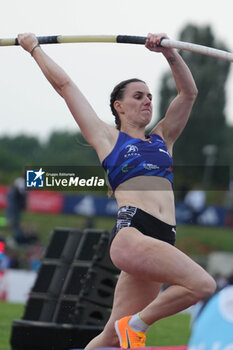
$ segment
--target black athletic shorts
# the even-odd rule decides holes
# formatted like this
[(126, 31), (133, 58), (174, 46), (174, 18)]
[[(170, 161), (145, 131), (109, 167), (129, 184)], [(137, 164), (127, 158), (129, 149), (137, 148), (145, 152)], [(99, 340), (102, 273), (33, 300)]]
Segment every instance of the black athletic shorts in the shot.
[(140, 209), (133, 206), (126, 206), (119, 208), (116, 223), (111, 232), (110, 237), (110, 245), (112, 241), (121, 228), (128, 227), (134, 227), (142, 233), (146, 235), (166, 242), (172, 245), (176, 244), (175, 243), (176, 237), (176, 225), (170, 225), (160, 220), (146, 212)]

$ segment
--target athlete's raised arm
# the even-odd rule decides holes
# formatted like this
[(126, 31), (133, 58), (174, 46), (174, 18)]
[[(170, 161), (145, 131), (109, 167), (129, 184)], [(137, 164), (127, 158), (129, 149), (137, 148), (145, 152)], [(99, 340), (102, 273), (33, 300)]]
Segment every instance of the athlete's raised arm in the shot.
[(64, 98), (73, 116), (80, 128), (83, 135), (87, 142), (93, 146), (101, 157), (102, 150), (111, 147), (114, 142), (114, 138), (116, 131), (113, 127), (103, 122), (97, 115), (85, 97), (76, 85), (63, 69), (50, 58), (41, 48), (35, 35), (31, 33), (27, 33), (23, 34), (19, 34), (18, 37), (19, 44), (27, 51), (31, 54), (47, 79), (58, 93)]
[(171, 48), (163, 48), (160, 44), (161, 38), (167, 38), (166, 34), (149, 34), (146, 42), (146, 46), (149, 50), (162, 53), (168, 62), (170, 66), (175, 82), (177, 90), (177, 95), (170, 104), (165, 116), (158, 124), (152, 132), (160, 133), (166, 142), (168, 147), (172, 149), (172, 146), (183, 130), (187, 122), (194, 102), (198, 92), (192, 75), (188, 67), (182, 58), (176, 50)]

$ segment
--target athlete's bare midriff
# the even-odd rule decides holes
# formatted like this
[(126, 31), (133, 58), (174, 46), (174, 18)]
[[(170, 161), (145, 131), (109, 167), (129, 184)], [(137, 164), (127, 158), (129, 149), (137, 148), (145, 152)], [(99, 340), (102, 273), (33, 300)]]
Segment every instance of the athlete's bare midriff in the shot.
[(117, 201), (119, 207), (126, 206), (134, 206), (139, 208), (147, 212), (157, 218), (171, 225), (175, 225), (176, 223), (175, 215), (174, 194), (171, 183), (166, 179), (161, 177), (151, 176), (138, 176), (130, 179), (119, 185), (115, 192), (115, 197)]

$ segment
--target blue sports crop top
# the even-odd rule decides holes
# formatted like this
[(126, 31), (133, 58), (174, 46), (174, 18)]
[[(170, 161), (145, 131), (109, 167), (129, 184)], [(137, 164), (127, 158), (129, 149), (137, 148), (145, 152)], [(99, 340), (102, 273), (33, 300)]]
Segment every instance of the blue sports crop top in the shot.
[(167, 178), (173, 185), (173, 160), (167, 149), (166, 144), (160, 136), (156, 134), (152, 134), (149, 139), (145, 141), (138, 138), (133, 138), (124, 132), (120, 132), (116, 143), (113, 149), (103, 161), (102, 165), (108, 177), (108, 179), (113, 191), (122, 183), (131, 178), (139, 176), (157, 176)]

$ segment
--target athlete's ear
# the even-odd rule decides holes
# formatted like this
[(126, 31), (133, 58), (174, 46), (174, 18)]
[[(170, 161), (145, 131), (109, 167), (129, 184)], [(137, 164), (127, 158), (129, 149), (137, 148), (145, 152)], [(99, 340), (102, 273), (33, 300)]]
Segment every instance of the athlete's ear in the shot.
[(118, 114), (122, 114), (123, 112), (122, 104), (120, 100), (116, 100), (115, 102), (114, 100), (114, 107)]

